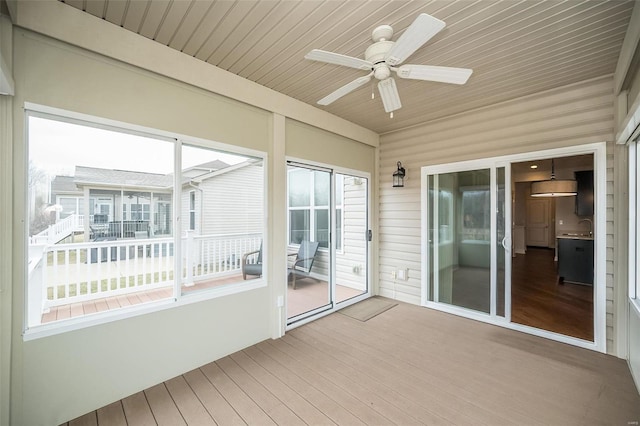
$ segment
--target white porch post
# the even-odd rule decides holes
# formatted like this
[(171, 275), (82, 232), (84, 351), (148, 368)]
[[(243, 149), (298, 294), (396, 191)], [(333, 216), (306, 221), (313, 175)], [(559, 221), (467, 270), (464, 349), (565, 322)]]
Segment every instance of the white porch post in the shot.
[(91, 220), (90, 211), (90, 191), (88, 187), (84, 187), (83, 204), (84, 219), (83, 223), (84, 233), (84, 242), (89, 242), (90, 238), (90, 224)]
[(154, 206), (154, 193), (150, 191), (150, 211), (149, 230), (149, 234), (152, 238), (153, 237), (155, 233), (155, 219), (154, 215), (155, 211)]
[(194, 256), (193, 252), (194, 244), (194, 231), (188, 230), (186, 233), (185, 261), (186, 275), (185, 282), (185, 286), (194, 286), (193, 273), (193, 262)]

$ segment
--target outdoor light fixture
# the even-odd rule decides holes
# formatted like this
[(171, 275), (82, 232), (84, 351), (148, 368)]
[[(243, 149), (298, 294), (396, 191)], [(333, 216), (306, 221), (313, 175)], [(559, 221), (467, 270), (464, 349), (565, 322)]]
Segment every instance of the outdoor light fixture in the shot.
[(531, 184), (531, 197), (554, 197), (573, 196), (577, 195), (577, 183), (575, 180), (555, 179), (554, 166), (554, 161), (552, 158), (551, 172), (551, 176), (549, 180), (533, 182)]
[(397, 169), (393, 174), (393, 187), (404, 187), (404, 177), (406, 176), (406, 172), (402, 165), (400, 161), (398, 161), (397, 164)]

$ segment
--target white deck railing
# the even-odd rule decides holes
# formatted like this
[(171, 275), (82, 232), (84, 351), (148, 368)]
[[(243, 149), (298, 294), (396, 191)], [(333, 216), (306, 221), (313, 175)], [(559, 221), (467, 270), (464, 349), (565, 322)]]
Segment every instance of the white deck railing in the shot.
[(83, 230), (84, 222), (84, 216), (73, 214), (51, 225), (46, 229), (35, 235), (30, 238), (30, 244), (55, 244), (69, 236), (74, 232)]
[[(84, 243), (41, 245), (32, 244), (29, 273), (29, 296), (32, 309), (39, 305), (40, 314), (52, 307), (174, 285), (174, 238), (152, 238), (150, 239), (122, 240)], [(189, 234), (182, 238), (183, 273), (182, 284), (191, 285), (199, 281), (236, 273), (241, 270), (240, 260), (243, 254), (260, 248), (262, 234), (237, 234), (198, 236)]]
[(243, 254), (260, 249), (263, 234), (231, 234), (199, 236), (189, 232), (183, 240), (183, 264), (185, 270), (183, 276), (185, 285), (193, 285), (195, 281), (236, 273), (242, 269), (240, 264)]

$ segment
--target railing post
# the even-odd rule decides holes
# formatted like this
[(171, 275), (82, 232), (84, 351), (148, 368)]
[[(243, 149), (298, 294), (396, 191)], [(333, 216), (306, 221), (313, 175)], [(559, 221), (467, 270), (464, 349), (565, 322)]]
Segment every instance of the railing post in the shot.
[(185, 263), (186, 273), (186, 279), (184, 285), (187, 286), (194, 286), (193, 273), (193, 259), (194, 255), (193, 251), (194, 243), (194, 231), (188, 230), (186, 233)]

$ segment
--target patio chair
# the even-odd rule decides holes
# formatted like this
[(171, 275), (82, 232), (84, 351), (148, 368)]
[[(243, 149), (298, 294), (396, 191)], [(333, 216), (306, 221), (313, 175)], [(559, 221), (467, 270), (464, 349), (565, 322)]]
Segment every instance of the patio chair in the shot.
[[(242, 270), (243, 279), (246, 280), (246, 275), (253, 275), (262, 276), (262, 242), (259, 250), (246, 253), (242, 256), (241, 264)], [(256, 254), (258, 255), (255, 263), (249, 263), (250, 259), (248, 258)]]
[(289, 276), (292, 276), (293, 285), (293, 289), (296, 290), (296, 278), (298, 277), (303, 278), (310, 277), (310, 274), (314, 260), (318, 250), (319, 244), (318, 242), (302, 241), (299, 248), (298, 252), (289, 256), (295, 255), (296, 258), (293, 264), (288, 270)]

